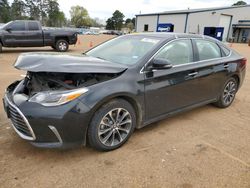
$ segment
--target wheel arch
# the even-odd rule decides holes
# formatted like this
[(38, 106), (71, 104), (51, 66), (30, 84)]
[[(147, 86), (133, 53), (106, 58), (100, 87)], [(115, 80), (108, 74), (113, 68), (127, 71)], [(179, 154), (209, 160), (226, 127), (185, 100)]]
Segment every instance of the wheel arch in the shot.
[(235, 74), (231, 76), (231, 77), (235, 78), (239, 85), (240, 83), (240, 79), (239, 75)]
[(109, 102), (115, 99), (121, 99), (125, 100), (131, 104), (134, 109), (136, 114), (137, 124), (136, 128), (139, 127), (142, 122), (142, 117), (143, 111), (141, 106), (138, 101), (137, 101), (133, 95), (125, 93), (123, 93), (119, 94), (113, 95), (106, 97), (94, 106), (93, 109), (94, 112), (97, 111), (100, 107)]
[(93, 108), (93, 112), (89, 123), (85, 132), (84, 139), (84, 145), (88, 145), (88, 140), (87, 136), (89, 127), (92, 120), (96, 111), (104, 105), (109, 102), (116, 99), (122, 99), (128, 102), (131, 104), (135, 111), (136, 117), (136, 124), (135, 128), (140, 128), (142, 124), (143, 110), (140, 104), (136, 100), (134, 97), (128, 94), (118, 94), (114, 96), (109, 96), (105, 98), (94, 106)]
[(241, 83), (240, 76), (238, 74), (234, 74), (230, 76), (230, 77), (235, 79), (237, 82), (238, 86), (237, 91), (239, 88)]
[(56, 36), (55, 39), (55, 44), (56, 44), (58, 40), (66, 40), (69, 44), (69, 37), (67, 36)]

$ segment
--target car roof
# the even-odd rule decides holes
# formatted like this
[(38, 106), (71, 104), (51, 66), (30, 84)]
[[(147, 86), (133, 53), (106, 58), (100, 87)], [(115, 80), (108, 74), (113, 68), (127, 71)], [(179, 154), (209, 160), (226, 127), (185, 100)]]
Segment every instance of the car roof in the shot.
[(143, 33), (139, 33), (131, 34), (132, 35), (138, 35), (142, 36), (155, 37), (164, 39), (173, 38), (204, 38), (202, 39), (208, 38), (206, 39), (211, 39), (211, 37), (206, 36), (197, 34), (193, 34), (181, 33), (175, 33), (171, 32), (167, 33), (163, 32), (141, 32)]
[(148, 37), (157, 38), (163, 40), (170, 40), (176, 38), (174, 39), (182, 38), (199, 39), (204, 39), (218, 43), (220, 43), (222, 42), (212, 37), (204, 35), (196, 34), (180, 33), (168, 32), (143, 32), (141, 33), (137, 33), (131, 34), (129, 35), (134, 35)]

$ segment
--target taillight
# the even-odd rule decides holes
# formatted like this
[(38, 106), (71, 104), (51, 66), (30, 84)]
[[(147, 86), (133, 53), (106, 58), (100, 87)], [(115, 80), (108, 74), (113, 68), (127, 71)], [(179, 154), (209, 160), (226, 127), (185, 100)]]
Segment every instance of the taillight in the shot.
[(243, 59), (242, 59), (240, 63), (241, 64), (241, 68), (242, 67), (246, 66), (247, 63), (247, 59), (245, 58)]

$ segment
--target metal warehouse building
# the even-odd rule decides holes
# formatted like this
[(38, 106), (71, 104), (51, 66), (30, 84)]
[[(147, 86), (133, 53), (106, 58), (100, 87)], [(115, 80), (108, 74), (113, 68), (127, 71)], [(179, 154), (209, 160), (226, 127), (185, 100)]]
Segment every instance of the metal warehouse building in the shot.
[(171, 32), (184, 33), (203, 34), (208, 35), (223, 41), (242, 42), (247, 42), (250, 38), (250, 5), (246, 5), (244, 6), (221, 7), (219, 8), (195, 9), (191, 10), (192, 9), (177, 11), (170, 11), (158, 13), (146, 14), (142, 14), (136, 15), (136, 32)]

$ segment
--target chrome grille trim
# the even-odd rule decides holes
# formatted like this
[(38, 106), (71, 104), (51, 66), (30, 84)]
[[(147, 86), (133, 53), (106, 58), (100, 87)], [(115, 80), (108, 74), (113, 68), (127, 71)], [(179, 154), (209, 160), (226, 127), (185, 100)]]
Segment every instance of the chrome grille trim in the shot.
[[(22, 138), (26, 140), (33, 141), (37, 138), (36, 137), (27, 119), (26, 118), (16, 105), (11, 102), (7, 95), (4, 96), (6, 97), (4, 97), (8, 104), (10, 109), (9, 112), (12, 115), (10, 115), (12, 118), (10, 118), (12, 122), (12, 126), (18, 135)], [(21, 130), (22, 130), (27, 133), (30, 135), (27, 135), (20, 131)], [(13, 118), (14, 116), (16, 118)], [(19, 128), (20, 130), (18, 130)]]
[(50, 125), (48, 126), (55, 135), (57, 138), (60, 144), (64, 144), (63, 143), (62, 139), (58, 131), (54, 126)]

